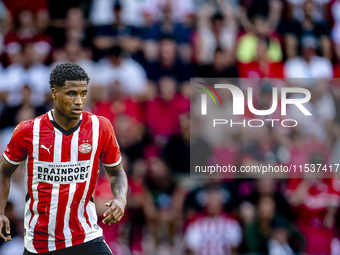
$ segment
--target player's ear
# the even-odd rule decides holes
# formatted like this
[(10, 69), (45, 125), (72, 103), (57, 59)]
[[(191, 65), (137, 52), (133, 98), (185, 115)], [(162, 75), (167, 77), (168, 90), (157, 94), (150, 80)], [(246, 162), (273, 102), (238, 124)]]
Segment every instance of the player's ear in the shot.
[(57, 93), (58, 95), (57, 91), (58, 92), (56, 88), (53, 87), (51, 90), (52, 90), (52, 95), (53, 99), (57, 100), (55, 99), (57, 99)]

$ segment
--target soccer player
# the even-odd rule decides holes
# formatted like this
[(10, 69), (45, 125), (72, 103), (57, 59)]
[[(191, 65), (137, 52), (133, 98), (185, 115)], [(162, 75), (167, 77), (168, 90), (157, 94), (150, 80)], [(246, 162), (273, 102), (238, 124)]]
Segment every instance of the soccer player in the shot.
[[(93, 195), (99, 171), (99, 160), (103, 163), (110, 178), (111, 187), (114, 199), (104, 204), (109, 208), (104, 214), (103, 223), (111, 225), (119, 221), (123, 216), (126, 203), (127, 185), (127, 178), (121, 163), (121, 153), (111, 124), (107, 119), (83, 111), (87, 95), (89, 78), (86, 72), (78, 65), (71, 63), (56, 65), (50, 76), (50, 85), (54, 102), (54, 109), (43, 115), (31, 120), (22, 122), (15, 128), (10, 142), (4, 152), (3, 157), (0, 161), (0, 237), (6, 241), (10, 241), (10, 223), (4, 212), (9, 193), (11, 176), (22, 161), (25, 165), (26, 197), (24, 221), (25, 248), (24, 255), (38, 254), (73, 255), (107, 255), (112, 253), (103, 239), (102, 230), (97, 224), (97, 217), (93, 199)], [(6, 234), (1, 233), (3, 226)]]

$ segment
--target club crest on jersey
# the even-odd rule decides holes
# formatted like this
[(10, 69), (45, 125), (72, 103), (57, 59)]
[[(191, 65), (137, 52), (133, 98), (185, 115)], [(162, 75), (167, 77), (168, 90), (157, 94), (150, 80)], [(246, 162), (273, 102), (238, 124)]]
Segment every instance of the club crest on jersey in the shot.
[(90, 152), (92, 149), (92, 148), (91, 144), (88, 143), (84, 143), (79, 146), (79, 150), (80, 152), (85, 154)]

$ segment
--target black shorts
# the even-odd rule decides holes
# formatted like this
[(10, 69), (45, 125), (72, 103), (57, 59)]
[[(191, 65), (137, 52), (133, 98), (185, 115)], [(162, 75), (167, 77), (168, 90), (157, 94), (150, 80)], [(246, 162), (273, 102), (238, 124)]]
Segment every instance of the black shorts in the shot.
[[(38, 255), (113, 255), (111, 251), (105, 242), (103, 237), (99, 237), (90, 241), (74, 246), (50, 252), (45, 253), (41, 253)], [(32, 253), (30, 252), (25, 248), (23, 255), (36, 255), (36, 253)]]

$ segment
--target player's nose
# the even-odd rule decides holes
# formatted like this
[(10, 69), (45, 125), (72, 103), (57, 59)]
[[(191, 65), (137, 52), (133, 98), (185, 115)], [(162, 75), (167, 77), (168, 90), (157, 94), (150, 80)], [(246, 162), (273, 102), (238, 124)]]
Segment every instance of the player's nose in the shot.
[(79, 95), (77, 96), (76, 97), (74, 103), (74, 104), (78, 105), (82, 105), (83, 103), (82, 99), (80, 95)]

